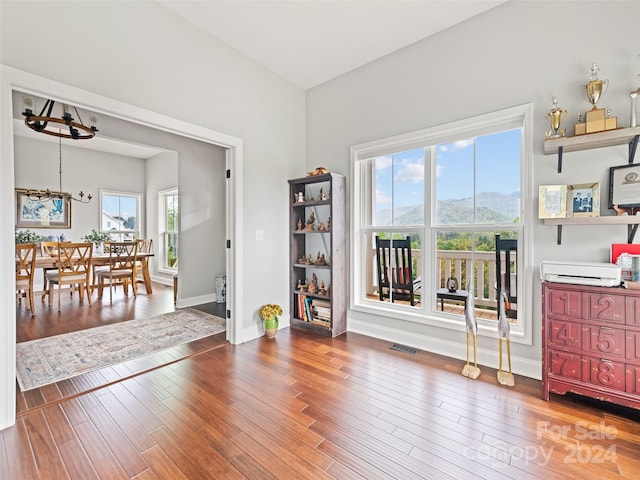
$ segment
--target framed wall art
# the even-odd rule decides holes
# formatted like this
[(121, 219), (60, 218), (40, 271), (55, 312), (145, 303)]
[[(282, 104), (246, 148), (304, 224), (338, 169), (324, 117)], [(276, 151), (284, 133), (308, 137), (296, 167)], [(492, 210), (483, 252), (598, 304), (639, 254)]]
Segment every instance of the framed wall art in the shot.
[(610, 167), (610, 173), (609, 180), (610, 184), (609, 195), (609, 208), (619, 207), (620, 208), (636, 208), (640, 207), (640, 164), (628, 164), (615, 167)]
[(600, 185), (598, 181), (594, 183), (590, 183), (567, 185), (567, 217), (596, 217), (600, 215)]
[[(16, 228), (71, 228), (71, 203), (68, 199), (69, 195), (65, 193), (60, 194), (63, 198), (38, 199), (28, 194), (33, 190), (20, 189), (16, 189)], [(59, 192), (51, 192), (55, 194)]]
[(567, 215), (567, 185), (541, 185), (539, 188), (539, 218), (543, 219), (548, 218), (565, 218)]

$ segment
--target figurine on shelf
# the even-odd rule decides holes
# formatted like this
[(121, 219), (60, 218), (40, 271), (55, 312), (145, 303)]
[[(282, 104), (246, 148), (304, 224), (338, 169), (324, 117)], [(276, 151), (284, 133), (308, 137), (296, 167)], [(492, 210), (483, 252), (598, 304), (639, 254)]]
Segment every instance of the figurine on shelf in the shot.
[(315, 213), (312, 211), (309, 217), (306, 222), (306, 225), (305, 230), (307, 231), (311, 231), (315, 230)]
[(303, 229), (303, 224), (301, 219), (299, 219), (297, 225), (297, 229), (298, 231), (302, 231)]
[(323, 189), (321, 186), (320, 193), (320, 200), (325, 201), (323, 200), (328, 200), (328, 196), (324, 191), (323, 193)]
[(321, 255), (319, 251), (316, 259), (315, 264), (315, 265), (319, 266), (323, 266), (327, 265), (324, 254)]
[(320, 285), (318, 293), (321, 295), (326, 295), (326, 290), (324, 281), (323, 279), (320, 283)]
[(312, 171), (307, 173), (307, 176), (312, 176), (321, 175), (329, 172), (328, 171), (325, 167), (318, 167)]
[(328, 217), (327, 221), (327, 225), (326, 227), (327, 231), (331, 229), (331, 217)]
[(318, 290), (318, 279), (316, 274), (315, 273), (312, 275), (312, 279), (311, 283), (308, 288), (309, 293), (316, 293)]
[(330, 297), (331, 295), (331, 284), (329, 284), (326, 291), (326, 296)]
[(324, 223), (321, 221), (319, 221), (318, 226), (318, 231), (326, 231), (326, 227)]
[(302, 192), (298, 192), (297, 197), (297, 203), (303, 203), (305, 202), (304, 193)]

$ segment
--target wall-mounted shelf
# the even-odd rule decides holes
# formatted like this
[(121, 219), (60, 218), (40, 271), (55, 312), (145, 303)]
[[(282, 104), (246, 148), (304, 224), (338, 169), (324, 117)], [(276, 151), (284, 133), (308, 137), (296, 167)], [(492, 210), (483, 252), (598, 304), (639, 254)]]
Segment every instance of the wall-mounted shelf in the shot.
[(640, 126), (635, 127), (623, 128), (601, 132), (570, 137), (563, 137), (545, 140), (544, 145), (544, 151), (545, 155), (558, 154), (558, 173), (562, 172), (562, 156), (564, 152), (570, 152), (627, 144), (629, 145), (629, 163), (633, 163), (640, 133)]
[(553, 219), (544, 219), (544, 225), (557, 225), (557, 244), (560, 245), (562, 236), (562, 225), (628, 225), (628, 243), (632, 243), (639, 224), (640, 224), (640, 215), (623, 215), (619, 216), (584, 217), (561, 218)]

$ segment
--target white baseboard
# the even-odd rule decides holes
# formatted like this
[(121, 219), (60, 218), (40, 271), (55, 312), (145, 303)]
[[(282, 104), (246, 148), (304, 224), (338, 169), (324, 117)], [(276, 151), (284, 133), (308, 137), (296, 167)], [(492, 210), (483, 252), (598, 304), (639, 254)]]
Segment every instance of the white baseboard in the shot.
[[(357, 319), (349, 318), (348, 323), (348, 331), (408, 346), (429, 352), (465, 361), (466, 357), (466, 342), (454, 342), (411, 332), (411, 333), (365, 322)], [(542, 371), (541, 362), (535, 361), (525, 358), (511, 356), (513, 373), (527, 377), (540, 380)], [(499, 365), (499, 354), (497, 350), (478, 349), (478, 364), (497, 369)]]

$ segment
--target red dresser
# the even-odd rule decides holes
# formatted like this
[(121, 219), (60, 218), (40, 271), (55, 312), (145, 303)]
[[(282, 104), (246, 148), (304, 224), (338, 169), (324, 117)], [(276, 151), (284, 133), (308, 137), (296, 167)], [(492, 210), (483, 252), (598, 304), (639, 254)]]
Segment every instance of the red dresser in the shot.
[(561, 394), (571, 392), (626, 406), (640, 409), (640, 290), (629, 290), (619, 287), (610, 288), (543, 282), (542, 288), (543, 340), (543, 383), (542, 398), (548, 401), (550, 392)]

